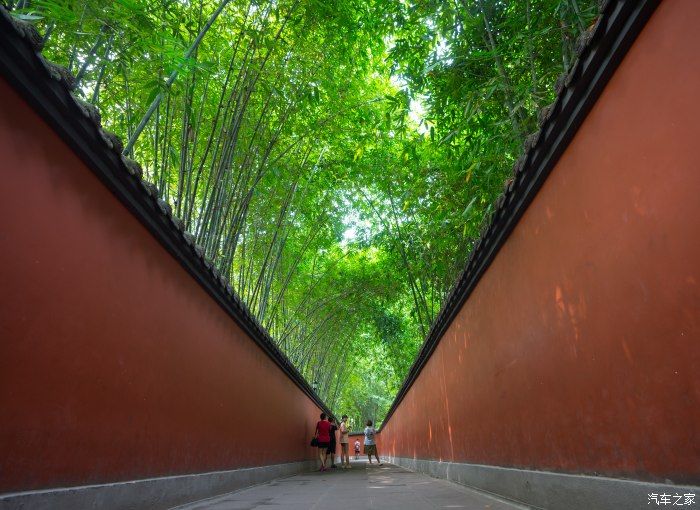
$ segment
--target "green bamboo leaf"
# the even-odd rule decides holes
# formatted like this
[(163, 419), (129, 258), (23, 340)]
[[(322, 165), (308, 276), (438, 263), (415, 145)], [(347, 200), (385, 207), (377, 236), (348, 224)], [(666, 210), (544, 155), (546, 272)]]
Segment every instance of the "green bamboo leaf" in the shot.
[(477, 199), (475, 195), (464, 210), (461, 216), (465, 219), (469, 217), (471, 211)]

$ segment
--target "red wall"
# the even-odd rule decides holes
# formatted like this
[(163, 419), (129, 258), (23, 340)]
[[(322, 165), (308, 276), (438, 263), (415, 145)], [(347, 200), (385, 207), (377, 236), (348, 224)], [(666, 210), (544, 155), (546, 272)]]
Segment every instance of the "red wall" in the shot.
[(700, 190), (700, 37), (700, 3), (695, 0), (664, 1), (647, 25), (529, 209), (471, 295), (407, 395), (381, 433), (381, 453), (396, 456), (573, 472), (584, 472), (645, 479), (670, 479), (676, 482), (700, 482)]
[(0, 405), (0, 492), (210, 471), (302, 460), (314, 455), (307, 442), (320, 411), (205, 292), (111, 194), (54, 133), (29, 108), (4, 81), (0, 84), (0, 153), (2, 157), (0, 195)]

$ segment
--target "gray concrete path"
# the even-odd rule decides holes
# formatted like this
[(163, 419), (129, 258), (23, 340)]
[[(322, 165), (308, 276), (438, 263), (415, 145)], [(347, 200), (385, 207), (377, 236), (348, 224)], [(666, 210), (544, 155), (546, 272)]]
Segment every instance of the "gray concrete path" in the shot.
[(366, 461), (352, 461), (352, 470), (335, 469), (324, 472), (311, 472), (277, 480), (227, 494), (177, 507), (177, 510), (272, 510), (276, 508), (287, 510), (317, 510), (339, 508), (344, 510), (361, 509), (406, 510), (430, 509), (513, 510), (525, 508), (490, 496), (453, 483), (414, 473), (390, 464), (378, 465), (368, 465)]

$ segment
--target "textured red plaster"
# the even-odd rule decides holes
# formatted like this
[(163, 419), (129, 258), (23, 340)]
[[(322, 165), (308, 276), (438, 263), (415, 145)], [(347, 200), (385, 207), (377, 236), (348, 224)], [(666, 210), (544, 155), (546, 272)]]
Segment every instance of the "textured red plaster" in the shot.
[(700, 3), (693, 0), (664, 1), (637, 40), (545, 184), (443, 338), (429, 362), (381, 434), (381, 452), (398, 456), (651, 479), (698, 482), (700, 478), (700, 217), (700, 103), (696, 98), (700, 85)]
[(303, 460), (313, 454), (307, 443), (319, 410), (232, 320), (99, 181), (43, 121), (4, 82), (0, 81), (0, 149), (2, 160), (0, 195), (0, 414), (0, 492), (192, 473)]

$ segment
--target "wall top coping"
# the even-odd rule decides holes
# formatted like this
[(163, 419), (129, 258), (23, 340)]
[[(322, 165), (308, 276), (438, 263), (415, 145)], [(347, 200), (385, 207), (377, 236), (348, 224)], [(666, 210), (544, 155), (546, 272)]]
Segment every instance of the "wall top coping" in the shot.
[(269, 333), (250, 311), (212, 261), (206, 257), (204, 249), (196, 244), (194, 236), (185, 230), (184, 222), (175, 216), (169, 204), (161, 198), (156, 186), (144, 180), (141, 165), (123, 155), (123, 145), (118, 136), (102, 129), (100, 112), (95, 106), (82, 100), (73, 92), (76, 87), (75, 77), (66, 69), (45, 59), (42, 53), (43, 39), (35, 27), (29, 23), (14, 18), (4, 7), (0, 5), (0, 73), (8, 82), (71, 148), (86, 165), (152, 234), (159, 242), (299, 388), (320, 408), (328, 414), (332, 413), (285, 354), (279, 349)]
[(490, 220), (473, 246), (466, 265), (444, 302), (380, 429), (383, 429), (415, 381), (447, 330), (542, 186), (634, 41), (659, 4), (661, 0), (602, 0), (600, 6), (600, 15), (594, 24), (581, 34), (576, 44), (577, 57), (567, 73), (560, 76), (555, 85), (557, 95), (554, 102), (540, 111), (538, 117), (539, 130), (527, 136), (523, 146), (523, 152), (513, 166), (512, 175), (506, 182)]

